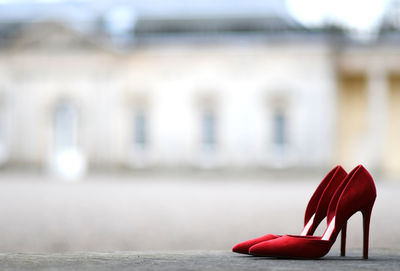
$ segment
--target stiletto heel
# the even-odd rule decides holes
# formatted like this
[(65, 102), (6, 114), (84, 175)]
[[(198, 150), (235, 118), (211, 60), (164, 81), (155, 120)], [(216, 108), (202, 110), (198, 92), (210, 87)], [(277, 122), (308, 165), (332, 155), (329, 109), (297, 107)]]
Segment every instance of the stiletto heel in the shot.
[(347, 225), (347, 221), (346, 221), (343, 226), (341, 230), (341, 252), (340, 256), (345, 256), (346, 252), (346, 237)]
[(373, 205), (371, 206), (365, 210), (362, 210), (363, 218), (363, 259), (368, 259), (369, 240), (369, 233), (370, 221), (372, 210)]
[[(339, 164), (329, 172), (321, 182), (310, 199), (306, 209), (304, 220), (304, 228), (300, 235), (303, 236), (312, 235), (320, 223), (326, 216), (327, 210), (331, 199), (339, 186), (346, 177), (347, 173)], [(282, 236), (278, 235), (268, 234), (263, 236), (245, 241), (238, 244), (233, 247), (232, 251), (238, 253), (245, 254), (249, 254), (249, 248), (254, 245), (258, 243), (266, 241), (275, 239)]]
[(372, 177), (366, 169), (361, 165), (359, 165), (351, 171), (348, 175), (342, 182), (333, 196), (328, 208), (327, 217), (328, 226), (322, 237), (308, 236), (300, 236), (286, 235), (273, 240), (257, 244), (251, 247), (249, 251), (251, 255), (290, 258), (317, 258), (322, 257), (327, 254), (334, 243), (340, 231), (342, 231), (342, 237), (341, 254), (345, 254), (345, 245), (347, 222), (350, 217), (355, 213), (359, 211), (363, 212), (363, 226), (364, 230), (363, 249), (363, 258), (368, 259), (368, 249), (369, 227), (372, 208), (376, 198), (376, 188)]

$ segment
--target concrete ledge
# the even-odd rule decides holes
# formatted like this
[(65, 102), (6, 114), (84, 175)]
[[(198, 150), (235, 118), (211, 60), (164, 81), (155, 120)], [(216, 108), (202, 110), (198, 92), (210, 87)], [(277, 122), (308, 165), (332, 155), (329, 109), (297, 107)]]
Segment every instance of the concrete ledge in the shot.
[(107, 253), (83, 252), (59, 254), (0, 254), (0, 270), (95, 270), (97, 271), (106, 270), (226, 270), (314, 270), (400, 270), (400, 251), (380, 249), (371, 251), (370, 260), (361, 260), (361, 251), (357, 250), (352, 250), (348, 252), (348, 256), (342, 257), (337, 256), (337, 251), (334, 251), (323, 258), (318, 260), (299, 260), (277, 259), (250, 256), (237, 254), (227, 251), (185, 251), (163, 252), (123, 252)]

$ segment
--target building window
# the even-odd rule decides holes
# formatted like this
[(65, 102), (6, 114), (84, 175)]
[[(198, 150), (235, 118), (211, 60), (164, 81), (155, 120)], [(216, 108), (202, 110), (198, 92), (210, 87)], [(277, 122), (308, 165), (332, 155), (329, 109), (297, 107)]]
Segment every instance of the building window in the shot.
[(134, 132), (133, 130), (134, 139), (133, 137), (135, 147), (140, 149), (144, 149), (146, 146), (148, 142), (148, 120), (146, 115), (144, 111), (143, 110), (139, 110), (135, 112), (134, 117)]
[(5, 118), (4, 109), (2, 108), (0, 108), (0, 164), (2, 164), (6, 162), (7, 158), (6, 142), (6, 138), (5, 127), (6, 127), (5, 122)]
[(54, 133), (55, 151), (62, 151), (73, 150), (77, 148), (78, 140), (77, 141), (78, 125), (78, 114), (77, 110), (73, 104), (69, 102), (63, 101), (58, 104), (55, 109), (54, 124)]
[(202, 136), (203, 144), (206, 149), (214, 149), (216, 144), (216, 117), (214, 112), (210, 110), (208, 110), (203, 113), (202, 120), (202, 129), (203, 133)]
[(53, 121), (54, 121), (54, 150), (52, 164), (53, 169), (58, 176), (66, 180), (77, 180), (83, 176), (86, 170), (87, 163), (85, 158), (78, 145), (78, 122), (79, 120), (78, 111), (75, 105), (68, 101), (62, 101), (55, 106)]
[(276, 110), (273, 115), (273, 141), (274, 145), (278, 147), (282, 147), (286, 145), (287, 141), (287, 121), (285, 113), (281, 110)]

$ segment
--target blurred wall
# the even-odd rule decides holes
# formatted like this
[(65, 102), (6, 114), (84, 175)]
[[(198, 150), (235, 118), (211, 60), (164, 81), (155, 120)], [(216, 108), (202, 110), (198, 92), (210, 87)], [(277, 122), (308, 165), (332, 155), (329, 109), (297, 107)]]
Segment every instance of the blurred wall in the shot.
[(30, 28), (24, 32), (7, 48), (2, 48), (2, 105), (5, 157), (3, 163), (44, 166), (64, 156), (62, 163), (66, 164), (79, 157), (91, 166), (112, 167), (128, 166), (133, 167), (178, 166), (210, 167), (231, 166), (307, 167), (324, 166), (332, 160), (332, 152), (335, 93), (334, 74), (329, 47), (326, 43), (301, 40), (295, 43), (282, 41), (264, 44), (260, 41), (244, 45), (240, 41), (198, 44), (173, 43), (148, 45), (120, 53), (101, 46), (57, 24), (48, 24)]
[(267, 36), (263, 38), (253, 38), (240, 35), (225, 39), (200, 41), (170, 38), (141, 44), (121, 50), (57, 23), (49, 22), (28, 25), (0, 49), (1, 109), (1, 139), (0, 158), (4, 167), (13, 166), (43, 168), (71, 177), (83, 175), (88, 169), (103, 168), (117, 169), (126, 168), (192, 167), (203, 168), (305, 168), (326, 167), (333, 163), (342, 163), (348, 167), (363, 163), (392, 176), (400, 176), (400, 163), (397, 158), (399, 126), (397, 121), (399, 102), (400, 47), (394, 42), (383, 42), (365, 45), (349, 42), (333, 42), (328, 38), (317, 38), (307, 33), (287, 37)]
[(400, 105), (398, 97), (400, 89), (396, 83), (400, 73), (400, 48), (395, 40), (386, 38), (374, 43), (357, 45), (351, 44), (341, 48), (341, 52), (338, 58), (337, 73), (339, 87), (338, 92), (339, 99), (338, 116), (338, 136), (337, 141), (338, 147), (337, 158), (348, 165), (355, 161), (360, 161), (392, 177), (400, 176), (399, 144), (393, 139), (399, 136), (399, 111)]

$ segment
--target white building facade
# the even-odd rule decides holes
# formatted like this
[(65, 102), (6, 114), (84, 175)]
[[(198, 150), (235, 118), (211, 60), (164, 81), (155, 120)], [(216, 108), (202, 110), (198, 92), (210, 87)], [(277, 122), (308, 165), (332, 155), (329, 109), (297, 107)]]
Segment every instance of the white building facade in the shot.
[(295, 43), (259, 41), (243, 44), (239, 41), (192, 44), (179, 43), (150, 45), (119, 53), (91, 44), (81, 45), (86, 40), (57, 25), (51, 25), (44, 37), (27, 37), (22, 35), (13, 46), (2, 50), (2, 104), (5, 162), (20, 164), (40, 165), (54, 160), (54, 155), (67, 149), (74, 152), (93, 165), (104, 166), (128, 165), (133, 167), (164, 166), (193, 166), (197, 167), (242, 166), (317, 166), (329, 162), (330, 158), (332, 137), (331, 124), (334, 120), (335, 80), (331, 59), (331, 51), (326, 43), (301, 40)]
[[(144, 20), (136, 22), (135, 42), (121, 50), (111, 44), (56, 23), (46, 22), (26, 25), (11, 38), (6, 39), (0, 49), (0, 161), (4, 167), (28, 167), (49, 169), (65, 176), (80, 176), (88, 170), (102, 169), (173, 168), (318, 168), (340, 163), (350, 166), (363, 162), (391, 174), (400, 174), (400, 167), (392, 151), (384, 157), (382, 142), (391, 142), (399, 129), (386, 131), (385, 120), (397, 115), (397, 104), (387, 105), (387, 93), (397, 93), (396, 77), (400, 70), (400, 50), (397, 42), (391, 40), (366, 46), (335, 39), (335, 34), (312, 33), (293, 25), (289, 19), (271, 29), (258, 28), (262, 23), (257, 18), (246, 21), (246, 25), (253, 25), (257, 31), (226, 31), (239, 19), (222, 18), (217, 33), (212, 27), (218, 20), (207, 26), (191, 20), (181, 34), (183, 21)], [(384, 56), (387, 61), (373, 61)], [(381, 159), (370, 158), (382, 153)]]

